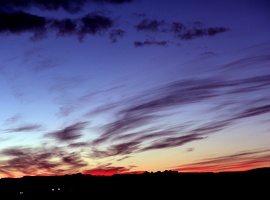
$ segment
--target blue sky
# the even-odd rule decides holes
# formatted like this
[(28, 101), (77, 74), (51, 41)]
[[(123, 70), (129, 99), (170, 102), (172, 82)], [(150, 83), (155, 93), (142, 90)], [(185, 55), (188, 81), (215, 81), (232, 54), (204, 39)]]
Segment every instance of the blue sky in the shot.
[(270, 5), (268, 1), (261, 0), (217, 1), (175, 1), (110, 0), (54, 1), (30, 0), (19, 3), (11, 1), (3, 1), (0, 5), (0, 88), (1, 92), (0, 109), (0, 177), (14, 177), (28, 175), (48, 175), (78, 173), (92, 174), (137, 173), (148, 171), (176, 170), (181, 171), (210, 171), (239, 170), (269, 166), (270, 160), (269, 136), (270, 60)]

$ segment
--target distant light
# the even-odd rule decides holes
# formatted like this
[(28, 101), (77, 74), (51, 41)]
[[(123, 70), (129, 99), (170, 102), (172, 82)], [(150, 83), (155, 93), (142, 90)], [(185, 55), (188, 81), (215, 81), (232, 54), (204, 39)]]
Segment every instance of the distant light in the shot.
[(24, 192), (19, 192), (20, 195), (24, 194), (22, 193)]
[(52, 191), (54, 191), (54, 188), (52, 188)]

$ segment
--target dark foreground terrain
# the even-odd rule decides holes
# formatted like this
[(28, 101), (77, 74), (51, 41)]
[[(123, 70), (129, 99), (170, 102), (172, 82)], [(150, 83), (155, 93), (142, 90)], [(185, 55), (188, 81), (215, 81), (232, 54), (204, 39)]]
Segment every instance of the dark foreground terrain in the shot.
[(55, 199), (74, 199), (78, 200), (91, 199), (178, 199), (205, 199), (209, 198), (216, 199), (270, 199), (270, 168), (262, 168), (241, 172), (200, 173), (183, 173), (168, 171), (151, 173), (147, 172), (143, 174), (116, 175), (110, 176), (96, 176), (77, 174), (61, 176), (38, 176), (32, 177), (28, 176), (20, 178), (4, 178), (0, 179), (0, 200), (27, 199), (46, 199), (50, 200)]

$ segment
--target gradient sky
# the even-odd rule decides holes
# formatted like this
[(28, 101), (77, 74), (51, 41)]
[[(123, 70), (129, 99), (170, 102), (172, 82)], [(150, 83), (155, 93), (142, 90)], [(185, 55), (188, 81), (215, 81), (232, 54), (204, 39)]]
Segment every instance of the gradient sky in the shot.
[(77, 173), (99, 175), (111, 175), (115, 173), (136, 173), (175, 170), (180, 172), (205, 171), (235, 171), (270, 166), (270, 4), (268, 0), (230, 0), (226, 1), (204, 0), (68, 0), (26, 0), (22, 1), (2, 0), (0, 4), (0, 124), (0, 177), (19, 177), (27, 175), (60, 175)]

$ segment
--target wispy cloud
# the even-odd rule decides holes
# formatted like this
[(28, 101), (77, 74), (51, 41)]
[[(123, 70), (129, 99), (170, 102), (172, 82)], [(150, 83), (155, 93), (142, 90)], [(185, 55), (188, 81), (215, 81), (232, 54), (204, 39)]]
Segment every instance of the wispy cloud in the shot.
[[(128, 98), (116, 103), (108, 104), (96, 109), (94, 114), (106, 112), (114, 108), (113, 122), (108, 122), (103, 128), (103, 133), (93, 141), (93, 150), (92, 157), (101, 157), (130, 154), (144, 151), (181, 146), (194, 141), (206, 139), (211, 134), (216, 134), (241, 122), (242, 119), (251, 118), (257, 119), (257, 117), (270, 113), (269, 101), (270, 97), (269, 89), (270, 85), (270, 74), (263, 74), (246, 78), (228, 77), (191, 78), (180, 80), (166, 84), (160, 87), (154, 88), (140, 95)], [(192, 121), (188, 122), (184, 120), (167, 128), (165, 127), (148, 128), (160, 122), (160, 119), (166, 119), (167, 115), (162, 112), (184, 108), (187, 106), (203, 104), (213, 105), (207, 108), (207, 110), (197, 111), (197, 113), (206, 112), (204, 119), (199, 121)], [(258, 92), (264, 95), (257, 96), (251, 95)], [(107, 148), (103, 148), (106, 143)], [(99, 149), (100, 144), (103, 147)], [(228, 102), (229, 99), (234, 100)]]
[(17, 126), (17, 127), (4, 130), (4, 132), (29, 132), (40, 131), (42, 129), (42, 125), (36, 124), (22, 124), (24, 125)]
[(161, 28), (164, 24), (165, 26), (165, 21), (161, 20), (162, 21), (155, 20), (145, 19), (140, 22), (140, 23), (135, 26), (138, 31), (147, 31), (156, 32), (161, 31)]
[(6, 158), (0, 161), (0, 171), (4, 174), (10, 177), (14, 176), (33, 175), (63, 175), (69, 172), (73, 173), (78, 171), (82, 167), (88, 165), (82, 158), (80, 154), (75, 152), (70, 153), (62, 148), (56, 147), (41, 147), (33, 148), (21, 147), (17, 146), (19, 147), (14, 147), (5, 149), (0, 152), (1, 158)]
[(166, 41), (151, 41), (148, 40), (144, 41), (135, 41), (134, 43), (135, 47), (140, 47), (154, 45), (165, 46), (169, 43)]
[(87, 124), (87, 122), (79, 122), (66, 127), (58, 131), (48, 133), (43, 136), (46, 137), (50, 137), (55, 139), (60, 142), (69, 142), (77, 139), (81, 137), (82, 135), (81, 131), (84, 129)]
[(250, 169), (265, 166), (263, 167), (268, 167), (268, 163), (270, 162), (270, 150), (268, 149), (256, 149), (258, 150), (253, 150), (242, 152), (237, 153), (229, 155), (222, 156), (205, 159), (204, 160), (173, 168), (173, 170), (175, 170), (181, 172), (209, 172), (232, 171), (241, 171)]
[(111, 42), (115, 43), (116, 41), (117, 43), (118, 39), (123, 37), (126, 33), (124, 30), (118, 29), (113, 29), (115, 30), (111, 30), (109, 35), (111, 40)]
[(135, 26), (135, 27), (137, 31), (141, 31), (159, 33), (172, 33), (175, 38), (182, 40), (190, 40), (201, 37), (206, 36), (214, 36), (218, 34), (230, 31), (230, 29), (222, 26), (207, 27), (201, 22), (196, 21), (196, 22), (185, 24), (181, 22), (174, 22), (170, 23), (163, 20), (157, 20), (149, 19), (145, 18)]
[(83, 171), (83, 174), (99, 175), (103, 175), (110, 176), (114, 174), (121, 174), (129, 172), (131, 169), (135, 167), (136, 166), (124, 167), (114, 167), (110, 165), (112, 164), (108, 164), (106, 165), (102, 165), (96, 168), (88, 170)]

